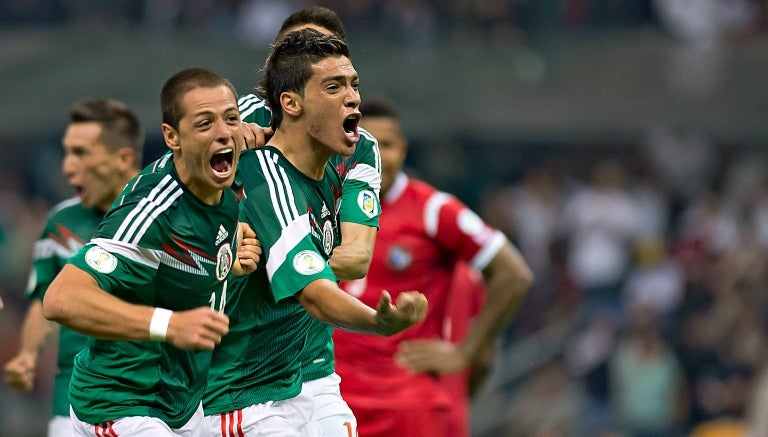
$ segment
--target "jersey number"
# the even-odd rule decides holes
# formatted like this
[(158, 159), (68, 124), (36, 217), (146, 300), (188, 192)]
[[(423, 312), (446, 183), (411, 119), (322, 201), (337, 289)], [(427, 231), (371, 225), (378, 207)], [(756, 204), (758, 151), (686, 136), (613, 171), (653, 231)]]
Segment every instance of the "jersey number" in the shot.
[(209, 301), (211, 309), (218, 312), (220, 314), (224, 314), (225, 304), (226, 306), (227, 290), (227, 282), (226, 278), (223, 282), (220, 303), (219, 301), (218, 310), (216, 307), (216, 299), (215, 292), (212, 292)]

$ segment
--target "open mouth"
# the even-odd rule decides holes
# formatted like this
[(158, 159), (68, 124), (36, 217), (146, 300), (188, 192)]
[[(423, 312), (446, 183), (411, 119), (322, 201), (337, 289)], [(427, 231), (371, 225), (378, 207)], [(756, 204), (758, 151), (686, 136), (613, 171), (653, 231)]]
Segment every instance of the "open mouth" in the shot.
[(360, 120), (360, 114), (353, 114), (348, 117), (344, 120), (343, 127), (345, 133), (352, 143), (357, 143), (359, 139), (358, 125)]
[(227, 176), (231, 172), (233, 168), (234, 156), (234, 149), (230, 148), (226, 148), (216, 152), (210, 160), (210, 165), (215, 174), (219, 176)]

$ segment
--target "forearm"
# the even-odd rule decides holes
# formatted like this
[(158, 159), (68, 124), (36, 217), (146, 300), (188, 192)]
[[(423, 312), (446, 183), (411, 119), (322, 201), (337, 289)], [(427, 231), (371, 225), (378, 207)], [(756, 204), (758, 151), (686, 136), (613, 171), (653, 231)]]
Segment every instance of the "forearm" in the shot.
[(43, 308), (42, 301), (38, 299), (34, 299), (31, 303), (27, 311), (22, 327), (20, 338), (20, 344), (19, 353), (29, 353), (35, 360), (40, 352), (46, 345), (57, 328), (56, 324), (46, 319), (43, 315)]
[(377, 333), (377, 315), (375, 310), (366, 305), (356, 298), (346, 293), (332, 281), (325, 279), (318, 279), (306, 286), (297, 296), (298, 300), (313, 317), (322, 322), (347, 331), (373, 334)]
[(466, 336), (459, 346), (460, 349), (470, 362), (475, 362), (480, 358), (488, 346), (493, 343), (507, 327), (512, 318), (518, 311), (533, 281), (533, 274), (518, 252), (511, 244), (506, 244), (499, 252), (491, 263), (483, 272), (485, 278), (486, 292), (486, 300), (479, 313), (475, 318)]
[(335, 248), (329, 261), (330, 266), (339, 280), (349, 280), (360, 279), (366, 275), (370, 266), (374, 247), (377, 228), (349, 222), (341, 222), (341, 229), (342, 241), (340, 245)]
[(148, 340), (150, 322), (155, 308), (150, 306), (137, 305), (126, 302), (102, 290), (91, 276), (75, 266), (67, 265), (56, 277), (46, 293), (43, 303), (43, 314), (48, 320), (52, 320), (88, 336), (105, 339), (136, 340)]

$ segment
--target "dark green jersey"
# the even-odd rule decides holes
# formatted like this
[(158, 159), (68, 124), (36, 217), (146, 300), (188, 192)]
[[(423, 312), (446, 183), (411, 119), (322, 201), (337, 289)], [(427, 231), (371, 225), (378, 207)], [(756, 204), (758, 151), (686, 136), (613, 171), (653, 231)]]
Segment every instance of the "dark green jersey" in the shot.
[(258, 236), (263, 250), (262, 263), (256, 271), (241, 279), (234, 279), (225, 311), (230, 318), (230, 331), (214, 351), (207, 392), (203, 403), (206, 415), (235, 410), (266, 401), (286, 399), (298, 395), (302, 383), (301, 372), (313, 372), (317, 369), (302, 369), (303, 356), (312, 356), (318, 361), (312, 366), (325, 372), (333, 372), (333, 355), (329, 332), (321, 335), (316, 332), (317, 328), (328, 331), (327, 326), (317, 321), (304, 310), (294, 295), (313, 281), (323, 278), (335, 281), (335, 276), (327, 262), (333, 249), (339, 242), (339, 231), (336, 210), (340, 193), (340, 178), (331, 165), (327, 165), (324, 178), (319, 181), (308, 178), (297, 169), (273, 146), (243, 152), (238, 167), (238, 184), (242, 184), (244, 197), (241, 203), (241, 220), (249, 223)]
[[(177, 311), (207, 306), (218, 309), (224, 308), (228, 275), (234, 259), (239, 207), (234, 190), (224, 190), (220, 204), (213, 206), (202, 203), (178, 179), (170, 153), (143, 170), (128, 184), (105, 217), (93, 239), (71, 259), (71, 263), (91, 274), (103, 289), (128, 302), (165, 308)], [(91, 423), (100, 423), (126, 416), (149, 416), (159, 418), (173, 428), (181, 427), (191, 418), (201, 401), (210, 364), (211, 351), (186, 351), (164, 342), (144, 341), (115, 341), (91, 339), (85, 349), (77, 355), (69, 393), (72, 406), (79, 419)]]
[[(27, 291), (27, 297), (42, 300), (48, 287), (70, 257), (76, 253), (92, 237), (105, 214), (94, 208), (87, 208), (82, 205), (79, 198), (73, 198), (62, 202), (55, 206), (49, 214), (40, 236), (34, 247), (33, 261)], [(53, 415), (69, 417), (68, 390), (75, 356), (85, 345), (87, 337), (61, 325), (59, 330), (58, 353), (58, 373), (56, 374), (53, 395)]]
[[(348, 157), (333, 156), (329, 162), (336, 169), (343, 181), (338, 213), (339, 221), (378, 227), (380, 211), (379, 194), (381, 183), (381, 164), (378, 143), (372, 135), (360, 127), (360, 138), (352, 155)], [(332, 328), (313, 319), (306, 322), (310, 329), (310, 335), (316, 337), (312, 344), (325, 346), (325, 350), (322, 354), (315, 348), (305, 348), (301, 358), (304, 364), (302, 380), (307, 381), (326, 376), (334, 372), (333, 357)], [(242, 121), (256, 123), (265, 127), (270, 125), (271, 112), (265, 101), (255, 94), (241, 96), (238, 103)]]

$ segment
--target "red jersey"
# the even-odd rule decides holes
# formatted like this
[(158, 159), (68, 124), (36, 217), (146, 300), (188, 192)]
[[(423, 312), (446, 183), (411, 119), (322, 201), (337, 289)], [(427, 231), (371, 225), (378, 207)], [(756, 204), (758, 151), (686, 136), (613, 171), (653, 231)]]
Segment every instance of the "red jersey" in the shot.
[(335, 331), (336, 370), (342, 378), (341, 388), (343, 396), (355, 412), (355, 405), (370, 406), (377, 404), (431, 406), (435, 408), (448, 408), (451, 402), (450, 391), (436, 378), (427, 374), (415, 374), (397, 365), (394, 358), (399, 341), (416, 338), (445, 338), (444, 327), (449, 314), (449, 296), (456, 263), (461, 259), (480, 271), (486, 266), (506, 241), (506, 237), (499, 231), (489, 226), (454, 196), (439, 191), (425, 183), (400, 174), (382, 201), (382, 213), (371, 265), (367, 276), (361, 280), (342, 283), (342, 287), (371, 307), (376, 308), (382, 289), (389, 291), (394, 301), (400, 292), (416, 290), (425, 294), (429, 304), (425, 321), (391, 337), (351, 333), (340, 330)]

